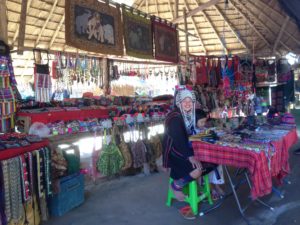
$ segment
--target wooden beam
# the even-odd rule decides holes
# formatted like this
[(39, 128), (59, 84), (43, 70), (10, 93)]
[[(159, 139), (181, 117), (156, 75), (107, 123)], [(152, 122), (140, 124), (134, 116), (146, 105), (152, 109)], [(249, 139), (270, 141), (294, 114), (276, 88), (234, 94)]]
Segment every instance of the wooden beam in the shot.
[[(225, 50), (226, 54), (228, 54), (228, 51), (226, 47), (220, 37), (211, 21), (208, 17), (204, 11), (203, 9), (201, 12), (212, 28), (220, 43), (224, 50)], [(196, 0), (193, 1), (198, 5), (199, 8), (200, 4), (200, 3)], [(186, 0), (183, 1), (185, 1), (185, 5), (187, 6), (187, 4)]]
[(289, 20), (289, 16), (286, 16), (286, 18), (282, 26), (281, 27), (280, 31), (276, 39), (275, 43), (273, 47), (273, 53), (275, 52), (278, 44), (281, 38), (284, 31)]
[[(241, 4), (241, 6), (243, 10), (248, 12), (248, 13), (251, 17), (255, 18), (255, 20), (259, 23), (260, 23), (261, 26), (264, 27), (265, 30), (269, 33), (274, 36), (276, 36), (276, 34), (270, 29), (265, 25), (265, 23), (260, 20), (257, 15), (254, 15), (249, 8), (247, 8), (245, 4)], [(286, 44), (279, 40), (280, 44), (282, 45), (289, 51), (290, 48), (289, 47), (288, 48)]]
[[(201, 37), (200, 34), (199, 29), (198, 29), (194, 18), (193, 17), (192, 15), (191, 17), (192, 23), (194, 27), (194, 29), (196, 32), (199, 38), (199, 40), (201, 44), (202, 50), (203, 48), (205, 55), (207, 51), (205, 47)], [(190, 11), (189, 5), (188, 5), (186, 0), (184, 0), (184, 4), (187, 10)]]
[[(272, 26), (276, 26), (277, 28), (281, 28), (281, 26), (277, 23), (268, 15), (263, 11), (259, 12), (264, 15), (268, 20), (270, 22), (274, 25)], [(285, 31), (285, 34), (290, 38), (296, 43), (299, 45), (300, 45), (300, 40), (297, 39), (294, 35), (287, 31)], [(262, 1), (252, 1), (254, 2), (250, 2), (258, 9), (259, 9), (259, 6), (256, 5), (256, 3), (262, 3)], [(269, 10), (273, 9), (269, 6), (268, 10)], [(263, 7), (265, 4), (266, 3), (263, 3)], [(276, 11), (275, 11), (275, 12), (279, 13)]]
[[(224, 50), (227, 55), (228, 53), (228, 51), (224, 43), (224, 40), (221, 39), (211, 20), (210, 19), (204, 11), (202, 11), (202, 15), (203, 14), (205, 18), (208, 22), (213, 30), (213, 31), (215, 34), (220, 43)], [(224, 39), (226, 38), (224, 37), (223, 37)]]
[(58, 2), (58, 0), (55, 0), (52, 7), (50, 12), (40, 32), (39, 33), (38, 37), (35, 42), (35, 46), (34, 44), (35, 48), (37, 46), (42, 35), (45, 29), (48, 24), (49, 21), (52, 16)]
[[(13, 46), (18, 36), (19, 32), (19, 27), (21, 26), (19, 26), (21, 19), (20, 21), (21, 16), (20, 14), (19, 21), (19, 22), (16, 27), (15, 33), (13, 39), (12, 44)], [(28, 11), (31, 5), (32, 1), (33, 0), (29, 0), (27, 6), (27, 11)]]
[(244, 13), (242, 13), (240, 9), (235, 6), (231, 0), (228, 0), (230, 3), (234, 8), (242, 17), (255, 32), (267, 45), (270, 49), (271, 48), (271, 44), (269, 42), (257, 29), (253, 24), (246, 16)]
[(4, 41), (7, 45), (8, 43), (8, 25), (7, 27), (8, 22), (6, 8), (7, 10), (6, 4), (6, 0), (0, 0), (0, 40)]
[[(198, 6), (198, 7), (194, 9), (191, 11), (187, 12), (187, 17), (193, 16), (194, 15), (202, 11), (207, 8), (211, 7), (211, 6), (216, 4), (221, 0), (210, 0), (210, 1)], [(178, 23), (184, 19), (184, 18), (185, 17), (182, 16), (178, 17), (171, 22), (173, 23)]]
[(172, 19), (176, 18), (174, 17), (174, 13), (173, 9), (171, 5), (171, 1), (169, 0), (168, 1), (168, 3), (169, 9), (172, 15)]
[(189, 48), (188, 33), (187, 35), (188, 30), (187, 21), (187, 17), (186, 8), (183, 9), (184, 22), (184, 26), (186, 33), (185, 37), (186, 57), (186, 62), (188, 65), (189, 61)]
[(149, 14), (149, 0), (146, 0), (146, 8), (147, 12), (146, 10), (147, 14)]
[(18, 54), (22, 54), (23, 52), (25, 36), (26, 23), (27, 5), (27, 0), (23, 0), (21, 6), (20, 22), (19, 29), (18, 46)]
[(179, 0), (175, 0), (175, 18), (178, 18), (178, 10)]
[(64, 14), (61, 19), (59, 25), (58, 25), (56, 30), (54, 34), (55, 35), (53, 35), (48, 48), (50, 49), (52, 46), (61, 28), (61, 26), (62, 26), (65, 19), (65, 14)]
[(159, 18), (159, 16), (158, 3), (158, 2), (159, 1), (155, 0), (156, 14)]
[(138, 6), (137, 5), (137, 9), (138, 9), (142, 6), (145, 1), (146, 0), (142, 0)]
[[(260, 3), (263, 7), (268, 9), (270, 11), (276, 14), (276, 16), (281, 17), (283, 19), (284, 19), (284, 15), (280, 13), (272, 7), (269, 5), (272, 4), (273, 1), (272, 1), (268, 4), (263, 1), (259, 1), (255, 0), (253, 1), (255, 2)], [(279, 4), (278, 1), (276, 1), (277, 3), (275, 4)], [(251, 2), (253, 3), (253, 2), (252, 0)]]
[(237, 29), (235, 28), (234, 28), (233, 24), (230, 23), (230, 22), (221, 11), (216, 5), (212, 7), (216, 8), (215, 9), (219, 14), (225, 22), (230, 29), (231, 31), (242, 45), (248, 50), (246, 51), (250, 51), (250, 50), (245, 41), (240, 37), (235, 30)]

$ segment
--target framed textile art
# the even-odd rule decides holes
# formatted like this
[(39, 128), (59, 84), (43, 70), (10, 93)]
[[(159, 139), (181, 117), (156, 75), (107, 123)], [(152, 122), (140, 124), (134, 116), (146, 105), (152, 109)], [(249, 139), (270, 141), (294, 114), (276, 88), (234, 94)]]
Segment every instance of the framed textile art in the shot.
[(66, 44), (87, 51), (116, 55), (123, 55), (123, 34), (121, 20), (121, 15), (119, 7), (115, 8), (106, 3), (102, 3), (96, 0), (65, 0), (65, 12), (66, 16), (65, 21), (65, 34)]
[(126, 54), (133, 57), (150, 59), (153, 58), (153, 44), (152, 29), (151, 20), (135, 14), (128, 12), (125, 8), (121, 11), (123, 12), (124, 32), (124, 37), (126, 50)]
[(167, 61), (175, 63), (178, 63), (178, 37), (176, 28), (174, 27), (169, 26), (168, 24), (156, 21), (153, 19), (152, 21), (154, 37), (155, 47), (155, 59), (160, 60)]

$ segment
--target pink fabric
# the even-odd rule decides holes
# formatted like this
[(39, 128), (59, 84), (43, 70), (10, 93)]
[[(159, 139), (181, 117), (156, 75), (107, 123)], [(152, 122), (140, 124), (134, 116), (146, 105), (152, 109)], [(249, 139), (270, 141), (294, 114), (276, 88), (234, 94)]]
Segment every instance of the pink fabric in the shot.
[(109, 117), (109, 112), (107, 108), (101, 108), (99, 109), (85, 109), (70, 111), (63, 111), (49, 112), (29, 113), (21, 113), (23, 112), (16, 114), (19, 116), (23, 116), (30, 117), (31, 119), (31, 123), (37, 122), (48, 123), (49, 123), (61, 120), (67, 121), (70, 120), (83, 120), (89, 118), (100, 118), (105, 119)]
[(196, 141), (193, 142), (194, 153), (197, 160), (242, 168), (247, 168), (249, 171), (250, 177), (252, 184), (251, 195), (253, 199), (269, 194), (272, 190), (272, 177), (275, 177), (280, 183), (284, 177), (290, 171), (288, 159), (288, 151), (291, 146), (296, 143), (298, 139), (296, 129), (293, 129), (284, 137), (282, 139), (272, 143), (275, 148), (275, 153), (272, 158), (270, 166), (272, 170), (269, 170), (268, 160), (264, 152), (257, 153), (253, 151), (218, 145)]

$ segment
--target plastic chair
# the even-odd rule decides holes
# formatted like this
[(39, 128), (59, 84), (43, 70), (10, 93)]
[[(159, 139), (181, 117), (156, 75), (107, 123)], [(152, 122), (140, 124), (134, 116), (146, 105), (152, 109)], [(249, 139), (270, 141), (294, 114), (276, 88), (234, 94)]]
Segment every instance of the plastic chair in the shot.
[[(186, 196), (184, 200), (186, 202), (189, 204), (194, 214), (197, 215), (198, 213), (198, 206), (200, 202), (207, 198), (208, 201), (211, 206), (213, 203), (211, 196), (210, 188), (209, 179), (208, 175), (204, 175), (203, 178), (203, 185), (199, 186), (197, 181), (196, 180), (192, 181), (187, 185), (184, 187), (183, 191)], [(174, 194), (171, 188), (170, 189), (170, 185), (173, 181), (172, 177), (169, 180), (169, 186), (167, 200), (166, 204), (169, 208), (171, 206), (173, 198), (174, 199), (176, 199)]]

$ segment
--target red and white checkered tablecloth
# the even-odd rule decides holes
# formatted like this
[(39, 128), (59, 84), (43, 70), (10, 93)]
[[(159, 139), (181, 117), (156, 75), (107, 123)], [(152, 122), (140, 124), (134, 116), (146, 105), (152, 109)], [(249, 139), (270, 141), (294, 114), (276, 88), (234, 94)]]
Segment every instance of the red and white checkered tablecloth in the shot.
[(208, 162), (224, 165), (232, 166), (240, 168), (247, 168), (249, 172), (252, 185), (251, 194), (253, 199), (269, 194), (272, 190), (272, 177), (275, 177), (279, 182), (289, 172), (289, 168), (288, 155), (289, 157), (288, 149), (297, 142), (297, 134), (296, 129), (293, 129), (285, 136), (279, 140), (272, 143), (276, 149), (271, 161), (271, 167), (269, 170), (268, 160), (264, 152), (262, 151), (258, 153), (257, 152), (243, 149), (207, 143), (199, 141), (193, 141), (193, 146), (195, 158), (198, 160)]

